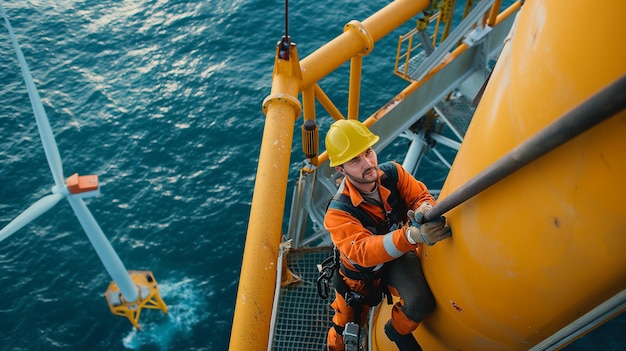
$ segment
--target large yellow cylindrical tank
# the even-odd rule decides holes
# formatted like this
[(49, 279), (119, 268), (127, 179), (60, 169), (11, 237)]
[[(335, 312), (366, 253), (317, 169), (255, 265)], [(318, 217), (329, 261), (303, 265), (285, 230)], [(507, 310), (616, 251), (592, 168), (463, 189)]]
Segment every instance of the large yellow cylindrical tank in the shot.
[[(511, 175), (448, 213), (447, 217), (453, 230), (453, 238), (426, 248), (422, 257), (425, 273), (438, 302), (437, 310), (423, 322), (415, 334), (425, 350), (527, 350), (626, 288), (626, 112), (622, 111)], [(614, 0), (595, 4), (579, 1), (529, 1), (522, 6), (515, 31), (500, 57), (440, 196), (441, 200), (511, 150), (618, 78), (626, 74), (626, 36), (623, 27), (626, 1)], [(383, 325), (387, 318), (379, 318), (378, 324)]]

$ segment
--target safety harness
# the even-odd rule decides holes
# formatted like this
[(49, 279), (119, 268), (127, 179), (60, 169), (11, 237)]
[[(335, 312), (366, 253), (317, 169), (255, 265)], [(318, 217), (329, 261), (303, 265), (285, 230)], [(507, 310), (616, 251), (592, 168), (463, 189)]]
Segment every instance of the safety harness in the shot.
[[(331, 281), (334, 288), (345, 300), (347, 305), (353, 308), (355, 320), (360, 322), (360, 313), (362, 305), (375, 306), (382, 300), (383, 295), (387, 295), (387, 303), (392, 304), (392, 297), (387, 290), (385, 266), (375, 272), (364, 267), (355, 266), (360, 269), (358, 272), (344, 267), (336, 245), (333, 249), (333, 255), (324, 260), (318, 267), (320, 274), (317, 281), (318, 295), (323, 299), (328, 299)], [(383, 172), (380, 184), (391, 191), (388, 201), (392, 209), (388, 214), (385, 210), (386, 218), (383, 222), (376, 219), (359, 207), (354, 207), (348, 196), (343, 194), (340, 188), (330, 201), (327, 208), (338, 209), (349, 213), (360, 221), (363, 226), (376, 235), (383, 235), (395, 229), (396, 225), (403, 225), (407, 207), (401, 199), (397, 188), (398, 174), (395, 165), (391, 163), (383, 163), (378, 166)], [(344, 276), (351, 279), (363, 281), (370, 294), (366, 296), (351, 290), (338, 273), (339, 269)], [(343, 333), (343, 327), (333, 325), (340, 335)], [(382, 279), (377, 288), (373, 282), (378, 279)]]

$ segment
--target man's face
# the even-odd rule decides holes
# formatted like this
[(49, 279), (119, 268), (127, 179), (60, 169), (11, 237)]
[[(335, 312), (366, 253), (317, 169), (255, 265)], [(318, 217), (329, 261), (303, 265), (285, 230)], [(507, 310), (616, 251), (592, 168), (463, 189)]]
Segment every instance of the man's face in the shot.
[(370, 184), (375, 182), (378, 178), (378, 165), (376, 152), (370, 147), (362, 153), (340, 166), (336, 167), (338, 171), (348, 177), (353, 184)]

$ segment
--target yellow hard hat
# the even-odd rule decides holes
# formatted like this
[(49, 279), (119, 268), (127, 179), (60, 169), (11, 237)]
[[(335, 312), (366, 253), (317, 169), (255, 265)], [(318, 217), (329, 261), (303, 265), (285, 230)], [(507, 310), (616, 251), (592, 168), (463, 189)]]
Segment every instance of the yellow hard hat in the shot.
[(330, 127), (325, 139), (325, 143), (331, 167), (338, 166), (352, 159), (376, 143), (380, 138), (371, 132), (364, 124), (357, 120), (349, 119), (342, 119), (334, 122)]

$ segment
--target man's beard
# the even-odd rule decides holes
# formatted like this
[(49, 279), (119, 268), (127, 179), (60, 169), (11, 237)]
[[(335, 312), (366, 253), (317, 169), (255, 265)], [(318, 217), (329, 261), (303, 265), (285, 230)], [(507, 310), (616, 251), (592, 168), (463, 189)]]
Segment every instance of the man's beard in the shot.
[[(371, 167), (367, 169), (358, 177), (355, 177), (355, 176), (347, 172), (346, 171), (346, 176), (348, 177), (351, 182), (361, 184), (370, 184), (375, 182), (378, 178), (378, 168), (376, 167)], [(372, 169), (374, 173), (367, 174)]]

